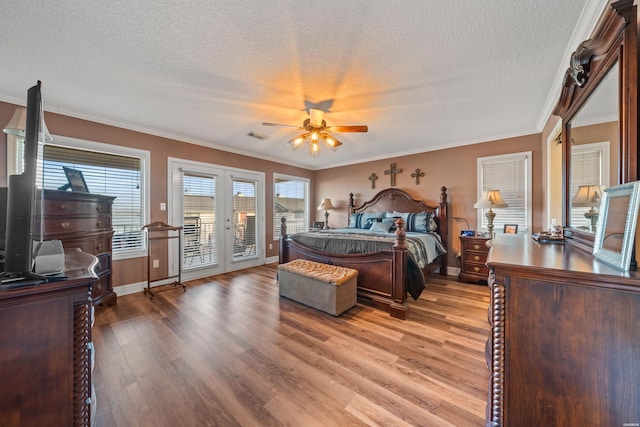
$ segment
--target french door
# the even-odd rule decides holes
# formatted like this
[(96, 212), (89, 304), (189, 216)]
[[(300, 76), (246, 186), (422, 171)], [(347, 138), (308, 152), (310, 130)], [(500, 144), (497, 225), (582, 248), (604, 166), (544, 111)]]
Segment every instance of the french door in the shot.
[[(169, 168), (171, 180), (169, 203), (170, 209), (169, 215), (172, 225), (183, 225), (183, 242), (180, 256), (185, 280), (256, 266), (264, 263), (264, 177), (262, 173), (229, 168), (178, 159), (169, 159)], [(170, 254), (175, 260), (177, 255)]]

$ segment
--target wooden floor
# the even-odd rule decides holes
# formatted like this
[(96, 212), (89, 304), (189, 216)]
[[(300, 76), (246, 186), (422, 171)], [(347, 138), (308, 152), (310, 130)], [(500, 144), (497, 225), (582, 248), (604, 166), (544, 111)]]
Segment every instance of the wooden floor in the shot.
[(160, 293), (151, 300), (140, 293), (119, 298), (116, 307), (98, 307), (93, 331), (96, 359), (93, 375), (97, 398), (96, 427), (127, 426), (427, 426), (483, 426), (484, 422), (488, 376), (483, 347), (488, 336), (487, 313), (489, 294), (486, 286), (463, 284), (437, 276), (429, 279), (430, 284), (418, 301), (410, 300), (410, 310), (406, 321), (394, 319), (380, 309), (360, 304), (337, 318), (279, 297), (274, 264), (190, 282), (185, 293), (178, 289)]

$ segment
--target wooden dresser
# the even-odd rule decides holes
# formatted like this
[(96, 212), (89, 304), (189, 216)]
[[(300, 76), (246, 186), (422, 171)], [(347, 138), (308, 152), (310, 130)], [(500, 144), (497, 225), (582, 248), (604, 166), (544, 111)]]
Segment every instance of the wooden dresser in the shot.
[(461, 270), (458, 276), (458, 281), (463, 282), (472, 282), (487, 281), (489, 272), (486, 263), (487, 257), (489, 252), (489, 248), (486, 243), (490, 240), (488, 237), (466, 236), (460, 236), (461, 252)]
[(116, 302), (116, 295), (113, 291), (111, 274), (112, 262), (112, 238), (113, 232), (111, 218), (112, 206), (114, 197), (79, 192), (48, 190), (44, 190), (44, 228), (45, 240), (60, 239), (65, 249), (79, 248), (83, 251), (95, 255), (98, 259), (96, 270), (99, 279), (93, 288), (93, 298), (94, 304), (111, 304)]
[(499, 235), (489, 243), (492, 247), (488, 260), (490, 272), (491, 305), (489, 315), (491, 334), (487, 348), (487, 358), (490, 368), (489, 400), (487, 410), (487, 426), (613, 426), (634, 425), (640, 421), (640, 273), (623, 273), (598, 261), (591, 255), (567, 244), (534, 242), (529, 235)]
[(97, 278), (91, 273), (97, 261), (95, 257), (78, 251), (72, 254), (65, 250), (65, 262), (70, 267), (66, 272), (68, 280), (10, 289), (0, 285), (0, 393), (0, 425), (4, 427), (78, 426), (89, 426), (94, 403), (91, 384), (92, 352), (91, 329), (92, 323), (91, 286)]

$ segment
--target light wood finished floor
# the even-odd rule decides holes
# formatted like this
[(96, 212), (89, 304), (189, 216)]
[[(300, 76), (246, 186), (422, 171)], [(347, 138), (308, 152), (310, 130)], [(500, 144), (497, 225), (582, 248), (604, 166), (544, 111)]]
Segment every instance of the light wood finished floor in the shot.
[(98, 307), (92, 335), (97, 354), (93, 376), (97, 397), (96, 427), (127, 426), (424, 426), (483, 426), (484, 422), (488, 375), (483, 348), (488, 336), (487, 311), (489, 296), (487, 287), (431, 277), (429, 286), (418, 301), (411, 300), (408, 320), (395, 320), (380, 309), (360, 304), (338, 318), (279, 297), (274, 264), (190, 282), (185, 293), (178, 289), (160, 293), (151, 300), (140, 293), (119, 298), (116, 307)]

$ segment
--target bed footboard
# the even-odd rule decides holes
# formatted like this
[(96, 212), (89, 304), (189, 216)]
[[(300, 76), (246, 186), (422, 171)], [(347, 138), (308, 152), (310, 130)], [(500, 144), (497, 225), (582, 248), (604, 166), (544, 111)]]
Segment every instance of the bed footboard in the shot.
[(341, 255), (328, 253), (303, 246), (289, 239), (286, 233), (286, 218), (282, 217), (281, 222), (281, 235), (279, 243), (279, 260), (281, 264), (297, 259), (305, 259), (327, 264), (342, 266), (358, 270), (357, 285), (358, 297), (373, 304), (385, 308), (394, 318), (405, 319), (408, 308), (406, 287), (408, 260), (404, 222), (400, 219), (396, 233), (396, 241), (392, 250), (375, 252), (363, 254), (349, 254)]

